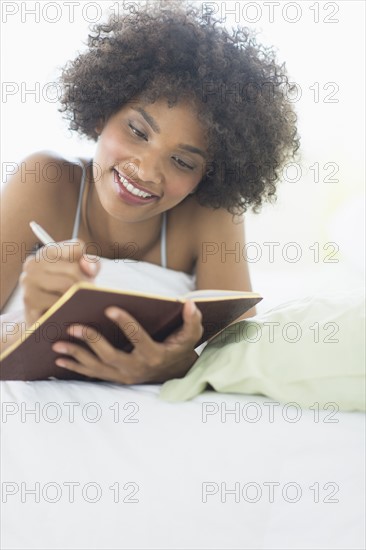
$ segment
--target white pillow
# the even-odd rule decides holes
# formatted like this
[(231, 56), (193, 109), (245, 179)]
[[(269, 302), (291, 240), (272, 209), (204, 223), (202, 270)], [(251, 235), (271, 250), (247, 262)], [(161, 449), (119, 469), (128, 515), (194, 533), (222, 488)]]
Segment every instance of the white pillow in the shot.
[(170, 401), (188, 400), (204, 390), (208, 384), (220, 392), (264, 395), (281, 402), (295, 402), (305, 409), (317, 403), (322, 407), (331, 402), (341, 410), (365, 410), (365, 347), (364, 343), (365, 325), (365, 304), (364, 289), (355, 289), (324, 295), (324, 293), (285, 303), (259, 316), (236, 323), (228, 327), (210, 342), (187, 375), (181, 379), (168, 381), (162, 386), (160, 398)]

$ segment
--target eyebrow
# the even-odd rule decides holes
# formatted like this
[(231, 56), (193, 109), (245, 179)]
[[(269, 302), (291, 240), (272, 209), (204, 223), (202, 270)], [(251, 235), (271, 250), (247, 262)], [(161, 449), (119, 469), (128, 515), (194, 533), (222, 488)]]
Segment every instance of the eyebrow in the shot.
[(132, 107), (132, 109), (140, 113), (153, 130), (155, 132), (160, 134), (161, 131), (160, 128), (153, 117), (152, 117), (141, 107)]
[[(146, 112), (142, 107), (132, 107), (132, 109), (140, 113), (153, 130), (155, 132), (159, 134), (161, 131), (159, 126), (153, 117)], [(197, 154), (201, 156), (205, 159), (209, 156), (202, 150), (194, 146), (186, 144), (178, 144), (178, 147), (192, 153)]]
[(186, 144), (178, 144), (178, 148), (179, 147), (188, 151), (199, 155), (201, 156), (205, 159), (209, 158), (208, 157), (207, 153), (196, 147)]

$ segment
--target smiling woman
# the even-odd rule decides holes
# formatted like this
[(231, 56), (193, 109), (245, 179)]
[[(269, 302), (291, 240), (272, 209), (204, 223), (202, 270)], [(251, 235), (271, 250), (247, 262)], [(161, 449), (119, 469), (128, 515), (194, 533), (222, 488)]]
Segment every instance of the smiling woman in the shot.
[[(283, 86), (287, 79), (284, 69), (277, 64), (272, 50), (261, 47), (247, 29), (239, 27), (231, 34), (208, 13), (203, 17), (199, 9), (189, 4), (148, 2), (137, 11), (113, 16), (104, 24), (96, 24), (88, 37), (88, 49), (63, 69), (60, 79), (62, 93), (60, 110), (70, 122), (70, 128), (97, 143), (92, 159), (70, 159), (52, 152), (35, 153), (24, 160), (27, 171), (25, 186), (20, 173), (12, 175), (3, 193), (4, 214), (2, 240), (16, 240), (18, 249), (5, 264), (1, 298), (2, 312), (13, 310), (15, 294), (24, 308), (25, 325), (27, 329), (78, 280), (94, 280), (102, 284), (129, 289), (138, 280), (127, 260), (135, 262), (143, 275), (139, 289), (179, 295), (194, 289), (220, 289), (251, 291), (247, 261), (239, 255), (245, 246), (243, 213), (250, 207), (258, 211), (263, 201), (274, 198), (279, 171), (286, 160), (294, 155), (299, 145), (292, 108), (285, 96)], [(113, 363), (117, 373), (112, 381), (131, 383), (135, 381), (160, 381), (184, 375), (197, 359), (195, 345), (203, 334), (200, 314), (188, 301), (183, 310), (183, 327), (162, 343), (155, 342), (144, 331), (142, 326), (125, 312), (115, 309), (117, 325), (122, 332), (125, 322), (137, 323), (141, 337), (128, 358), (131, 370), (126, 374), (126, 359), (101, 337), (89, 352), (74, 344), (58, 341), (53, 350), (72, 356), (56, 364), (94, 378), (102, 378), (107, 366)], [(31, 220), (39, 222), (60, 245), (61, 256), (56, 259), (40, 251), (24, 259), (20, 244), (25, 243), (27, 251), (39, 244), (28, 227)], [(83, 249), (71, 257), (66, 239), (78, 239)], [(96, 263), (88, 262), (82, 253), (97, 249)], [(49, 185), (48, 168), (55, 167), (59, 177)], [(43, 177), (39, 179), (33, 173), (38, 168)], [(252, 308), (243, 318), (256, 313)], [(9, 337), (5, 348), (14, 341)]]

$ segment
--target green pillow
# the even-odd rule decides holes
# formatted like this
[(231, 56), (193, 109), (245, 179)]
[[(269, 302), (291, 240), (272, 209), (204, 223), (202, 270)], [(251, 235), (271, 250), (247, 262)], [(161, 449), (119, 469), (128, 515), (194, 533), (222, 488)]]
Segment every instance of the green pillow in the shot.
[(263, 395), (280, 402), (294, 402), (304, 408), (312, 407), (316, 402), (322, 407), (328, 403), (335, 403), (341, 411), (365, 410), (365, 300), (363, 288), (329, 295), (315, 295), (285, 303), (261, 315), (232, 324), (210, 341), (194, 365), (184, 378), (168, 381), (161, 387), (160, 398), (169, 401), (180, 401), (193, 398), (209, 385), (218, 392)]

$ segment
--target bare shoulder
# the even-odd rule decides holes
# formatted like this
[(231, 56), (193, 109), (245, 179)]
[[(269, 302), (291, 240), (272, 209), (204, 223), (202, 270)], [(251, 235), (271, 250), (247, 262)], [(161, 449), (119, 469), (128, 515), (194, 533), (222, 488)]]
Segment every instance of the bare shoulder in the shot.
[(214, 242), (218, 246), (229, 241), (236, 240), (244, 243), (244, 215), (234, 216), (223, 208), (214, 209), (200, 205), (194, 196), (187, 198), (181, 205), (181, 210), (178, 216), (185, 220), (186, 226), (189, 220), (189, 233), (191, 236), (191, 241), (197, 257), (201, 254), (203, 244), (209, 241)]
[(26, 218), (33, 214), (33, 219), (37, 216), (36, 220), (40, 225), (44, 224), (45, 229), (58, 241), (69, 238), (72, 221), (77, 200), (82, 171), (81, 167), (65, 157), (53, 151), (43, 150), (34, 153), (22, 160), (20, 164), (20, 176), (13, 178), (9, 186), (13, 187), (13, 193), (18, 192), (20, 198), (19, 184), (22, 184), (22, 189), (25, 194), (25, 198), (21, 202), (24, 208), (23, 216)]
[(234, 216), (226, 210), (222, 208), (215, 209), (201, 206), (193, 196), (183, 205), (186, 222), (189, 231), (196, 268), (196, 289), (227, 289), (245, 291), (251, 291), (251, 286), (248, 267), (244, 252), (245, 246), (245, 238), (244, 215)]
[(51, 151), (38, 151), (24, 158), (15, 166), (1, 193), (1, 250), (2, 278), (0, 308), (4, 305), (15, 287), (22, 269), (22, 265), (38, 240), (29, 227), (29, 222), (34, 220), (41, 225), (58, 241), (69, 238), (75, 204), (77, 199), (78, 187), (76, 183), (82, 172), (81, 167), (77, 167), (77, 171), (70, 171), (70, 161)]

